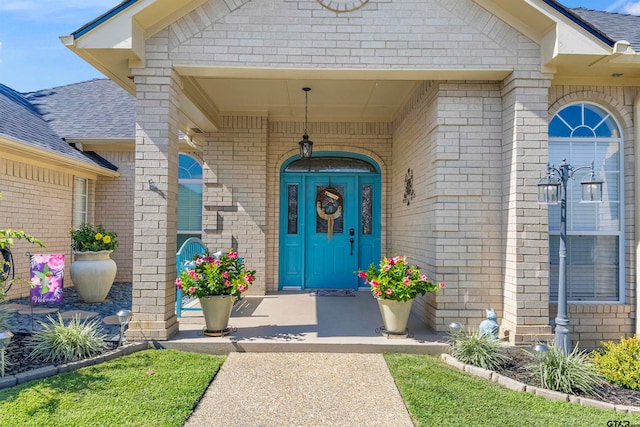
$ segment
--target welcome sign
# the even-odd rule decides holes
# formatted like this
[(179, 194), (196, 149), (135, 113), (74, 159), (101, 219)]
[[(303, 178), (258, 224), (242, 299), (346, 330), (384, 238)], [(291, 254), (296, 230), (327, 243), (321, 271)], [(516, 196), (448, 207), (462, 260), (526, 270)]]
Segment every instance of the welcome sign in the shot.
[(63, 299), (64, 261), (65, 254), (39, 254), (30, 256), (30, 279), (31, 289), (30, 293), (32, 305), (36, 305), (54, 303), (61, 303)]

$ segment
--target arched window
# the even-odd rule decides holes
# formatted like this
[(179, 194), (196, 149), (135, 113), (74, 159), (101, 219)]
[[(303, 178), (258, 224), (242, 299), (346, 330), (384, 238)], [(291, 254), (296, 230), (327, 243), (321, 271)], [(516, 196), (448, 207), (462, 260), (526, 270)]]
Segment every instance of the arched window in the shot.
[[(597, 173), (605, 182), (603, 188), (603, 204), (581, 203), (580, 180), (584, 177), (578, 173), (575, 180), (569, 182), (567, 194), (567, 285), (569, 301), (622, 301), (624, 255), (623, 212), (623, 143), (618, 124), (612, 115), (600, 106), (584, 102), (567, 106), (556, 114), (549, 125), (549, 162), (557, 166), (565, 158), (574, 167), (589, 165), (593, 161)], [(560, 214), (560, 205), (552, 205), (549, 211), (550, 300), (557, 301), (558, 281)]]
[(179, 154), (178, 191), (178, 216), (177, 220), (178, 248), (190, 237), (202, 238), (202, 206), (203, 184), (203, 176), (202, 167), (196, 159), (189, 155), (185, 154)]

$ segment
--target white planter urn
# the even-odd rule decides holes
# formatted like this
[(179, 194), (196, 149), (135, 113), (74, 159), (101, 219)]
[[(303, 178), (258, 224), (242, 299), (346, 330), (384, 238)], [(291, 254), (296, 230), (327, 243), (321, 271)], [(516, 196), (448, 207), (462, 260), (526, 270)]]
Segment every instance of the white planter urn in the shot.
[(115, 278), (117, 270), (117, 264), (110, 258), (111, 250), (105, 250), (96, 252), (74, 252), (74, 260), (71, 265), (70, 270), (71, 279), (77, 292), (82, 300), (87, 303), (96, 303), (103, 302), (106, 298), (110, 290)]
[(414, 299), (406, 301), (398, 301), (378, 298), (377, 299), (385, 330), (391, 334), (404, 334), (407, 330), (407, 325)]
[(205, 320), (206, 326), (206, 332), (215, 333), (221, 333), (227, 329), (229, 320), (236, 297), (229, 295), (215, 295), (213, 296), (207, 296), (199, 298), (199, 300)]

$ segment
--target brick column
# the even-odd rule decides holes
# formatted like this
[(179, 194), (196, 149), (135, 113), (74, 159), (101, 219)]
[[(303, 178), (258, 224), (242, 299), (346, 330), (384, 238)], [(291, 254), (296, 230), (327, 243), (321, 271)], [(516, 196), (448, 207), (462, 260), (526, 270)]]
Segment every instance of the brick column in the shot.
[[(175, 286), (176, 268), (175, 263), (176, 243), (178, 151), (178, 96), (181, 89), (179, 77), (169, 70), (156, 70), (147, 68), (135, 71), (137, 119), (136, 129), (133, 276), (133, 316), (128, 339), (166, 340), (179, 329), (175, 312)], [(158, 190), (151, 190), (150, 179)]]
[(547, 209), (537, 204), (537, 183), (544, 174), (548, 155), (548, 95), (550, 84), (550, 76), (528, 72), (515, 72), (503, 82), (502, 92), (503, 102), (503, 169), (504, 231), (504, 285), (503, 289), (504, 313), (500, 330), (502, 335), (507, 335), (511, 343), (522, 345), (552, 338), (549, 325), (548, 272), (548, 222)]

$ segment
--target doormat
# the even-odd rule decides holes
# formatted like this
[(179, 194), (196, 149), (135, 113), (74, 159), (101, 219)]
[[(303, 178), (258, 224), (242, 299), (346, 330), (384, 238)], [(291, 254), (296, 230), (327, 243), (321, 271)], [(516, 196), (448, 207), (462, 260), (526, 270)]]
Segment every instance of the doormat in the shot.
[(347, 297), (355, 297), (355, 292), (352, 290), (330, 289), (325, 290), (314, 290), (309, 293), (310, 296), (326, 296)]

